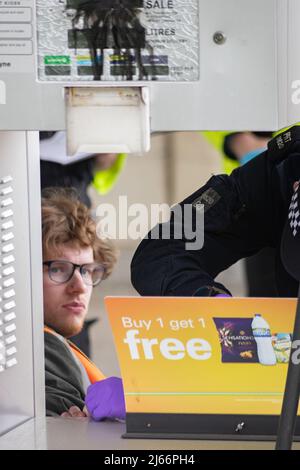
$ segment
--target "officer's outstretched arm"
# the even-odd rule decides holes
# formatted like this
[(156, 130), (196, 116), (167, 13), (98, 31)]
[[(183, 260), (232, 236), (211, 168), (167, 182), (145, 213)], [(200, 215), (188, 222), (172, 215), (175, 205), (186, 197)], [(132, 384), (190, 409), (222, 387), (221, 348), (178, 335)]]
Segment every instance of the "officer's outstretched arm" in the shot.
[[(132, 283), (141, 295), (192, 296), (217, 295), (220, 291), (229, 292), (224, 286), (214, 281), (217, 275), (240, 259), (254, 254), (264, 247), (274, 245), (272, 229), (276, 215), (276, 208), (272, 209), (274, 185), (278, 184), (268, 160), (268, 151), (248, 164), (235, 170), (230, 176), (224, 175), (214, 176), (200, 189), (176, 207), (168, 225), (162, 224), (154, 228), (140, 244), (133, 258), (131, 266)], [(197, 245), (196, 235), (202, 227), (197, 226), (197, 215), (202, 203), (204, 207), (204, 245), (194, 250)], [(195, 233), (194, 241), (185, 235)], [(169, 227), (171, 236), (167, 237)], [(180, 224), (182, 236), (178, 236), (180, 232)]]

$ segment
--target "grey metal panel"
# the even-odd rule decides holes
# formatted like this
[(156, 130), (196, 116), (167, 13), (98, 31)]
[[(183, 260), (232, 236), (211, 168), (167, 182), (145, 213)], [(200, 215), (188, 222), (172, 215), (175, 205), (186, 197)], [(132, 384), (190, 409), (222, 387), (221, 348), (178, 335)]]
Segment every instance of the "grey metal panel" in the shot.
[[(277, 27), (277, 8), (279, 4), (273, 0), (225, 0), (199, 0), (200, 44), (200, 80), (195, 82), (133, 82), (149, 86), (151, 99), (151, 131), (217, 129), (273, 129), (279, 126), (278, 97), (282, 90), (278, 89), (277, 76), (278, 50), (277, 43), (282, 41), (281, 29)], [(76, 85), (72, 83), (39, 83), (36, 78), (36, 40), (33, 36), (32, 41), (34, 54), (20, 57), (0, 56), (0, 62), (12, 61), (11, 67), (1, 67), (1, 80), (6, 84), (7, 94), (6, 105), (0, 105), (0, 125), (2, 129), (52, 130), (65, 129), (64, 86)], [(216, 45), (213, 40), (213, 34), (219, 30), (223, 30), (228, 40), (222, 45)], [(116, 85), (116, 82), (79, 82), (83, 85), (91, 86)], [(33, 0), (22, 0), (22, 4), (34, 5)], [(283, 9), (287, 9), (287, 0), (283, 0), (280, 4)], [(132, 82), (119, 81), (119, 85), (132, 85)]]
[[(40, 233), (40, 209), (36, 209), (39, 202), (39, 181), (36, 177), (28, 179), (28, 152), (29, 146), (34, 149), (34, 141), (27, 141), (27, 132), (0, 132), (0, 189), (11, 187), (13, 191), (9, 196), (13, 201), (12, 205), (1, 207), (1, 215), (0, 226), (1, 234), (14, 233), (13, 243), (0, 242), (1, 251), (0, 262), (1, 275), (0, 284), (2, 289), (0, 295), (2, 299), (0, 306), (3, 311), (0, 315), (4, 323), (0, 328), (3, 335), (1, 339), (5, 344), (6, 362), (0, 375), (0, 435), (32, 417), (37, 413), (43, 413), (43, 402), (39, 395), (43, 393), (41, 374), (43, 373), (43, 364), (39, 356), (43, 356), (41, 315), (41, 297), (42, 293), (40, 278), (41, 267), (37, 264), (41, 259), (38, 237)], [(33, 334), (40, 337), (39, 344), (35, 351), (37, 363), (33, 364)], [(31, 217), (38, 216), (36, 220), (30, 219), (30, 209), (29, 205), (35, 196), (36, 200), (34, 208), (36, 213), (31, 213)], [(38, 166), (38, 139), (36, 135), (35, 157), (35, 166)], [(5, 287), (6, 279), (14, 279), (13, 292), (11, 286)], [(14, 312), (16, 318), (5, 322), (5, 316)], [(12, 245), (12, 250), (7, 253), (3, 253), (3, 248)], [(7, 201), (7, 195), (0, 196), (0, 201), (3, 206), (3, 198)], [(36, 230), (36, 234), (30, 240), (30, 231)], [(40, 389), (40, 393), (36, 393), (34, 380)], [(35, 311), (33, 320), (32, 311), (33, 306), (40, 311)], [(13, 227), (7, 229), (7, 223), (13, 222)], [(7, 269), (14, 269), (13, 273), (7, 275)], [(13, 343), (5, 341), (9, 338), (13, 338)], [(5, 294), (10, 291), (9, 297), (5, 299)], [(32, 293), (36, 296), (33, 303)], [(37, 403), (35, 412), (35, 399)], [(32, 160), (30, 167), (34, 164)], [(31, 267), (35, 268), (33, 273)]]
[(27, 148), (28, 203), (29, 207), (29, 227), (30, 261), (31, 295), (33, 350), (34, 398), (34, 415), (37, 417), (45, 416), (45, 392), (44, 339), (43, 328), (44, 324), (43, 317), (43, 302), (42, 289), (43, 289), (41, 264), (42, 256), (41, 212), (40, 185), (40, 167), (39, 144), (39, 136), (37, 132), (26, 132)]
[(34, 418), (29, 420), (25, 423), (20, 425), (4, 435), (0, 437), (0, 450), (47, 450), (46, 427), (46, 417), (40, 418)]
[(277, 29), (279, 37), (276, 42), (277, 46), (278, 64), (278, 109), (279, 121), (278, 126), (281, 130), (289, 121), (288, 110), (288, 106), (290, 102), (290, 92), (288, 82), (288, 72), (289, 40), (289, 24), (287, 2), (280, 0), (276, 0), (277, 6)]
[[(0, 438), (0, 450), (96, 450), (115, 451), (116, 449), (124, 451), (145, 450), (176, 450), (180, 449), (199, 450), (270, 450), (274, 449), (274, 442), (253, 441), (195, 440), (155, 439), (122, 439), (126, 426), (117, 422), (92, 422), (87, 419), (45, 418), (47, 419), (33, 419), (22, 425)], [(300, 443), (294, 443), (293, 450), (300, 450)], [(113, 452), (106, 452), (106, 458), (113, 459)]]
[(288, 13), (289, 27), (287, 37), (287, 50), (286, 54), (287, 68), (287, 72), (286, 76), (287, 82), (287, 96), (286, 100), (287, 104), (287, 123), (294, 123), (300, 120), (300, 60), (294, 59), (299, 57), (300, 32), (299, 28), (300, 6), (300, 2), (296, 0), (289, 0), (288, 7)]

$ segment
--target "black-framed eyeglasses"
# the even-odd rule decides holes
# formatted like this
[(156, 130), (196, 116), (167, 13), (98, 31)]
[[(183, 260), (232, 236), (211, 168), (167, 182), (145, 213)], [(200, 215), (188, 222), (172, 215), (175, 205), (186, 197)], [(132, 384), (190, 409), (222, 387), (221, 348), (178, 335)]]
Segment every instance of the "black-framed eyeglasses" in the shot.
[(85, 284), (89, 286), (95, 286), (99, 284), (103, 279), (105, 275), (105, 268), (102, 264), (96, 263), (88, 263), (80, 265), (64, 260), (51, 260), (47, 261), (43, 261), (43, 265), (48, 267), (48, 274), (50, 279), (54, 282), (58, 284), (62, 284), (68, 282), (72, 277), (77, 267)]

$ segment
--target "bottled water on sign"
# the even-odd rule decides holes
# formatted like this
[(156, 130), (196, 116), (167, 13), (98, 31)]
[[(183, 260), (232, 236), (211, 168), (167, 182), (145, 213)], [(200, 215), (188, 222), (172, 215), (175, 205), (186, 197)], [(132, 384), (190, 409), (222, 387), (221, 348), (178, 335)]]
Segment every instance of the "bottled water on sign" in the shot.
[(256, 341), (257, 345), (257, 350), (258, 354), (259, 362), (264, 365), (276, 365), (276, 356), (273, 348), (272, 341), (271, 333), (269, 325), (265, 319), (259, 314), (255, 314), (251, 324), (253, 332), (253, 335)]

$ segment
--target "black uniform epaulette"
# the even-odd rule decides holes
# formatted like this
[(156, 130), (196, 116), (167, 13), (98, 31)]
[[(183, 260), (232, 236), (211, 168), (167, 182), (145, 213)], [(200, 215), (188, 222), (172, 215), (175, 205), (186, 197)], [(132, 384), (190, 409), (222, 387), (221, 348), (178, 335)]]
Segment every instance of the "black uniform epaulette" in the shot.
[(300, 126), (296, 125), (278, 135), (268, 142), (268, 158), (277, 163), (283, 160), (292, 153), (299, 152), (300, 155)]

